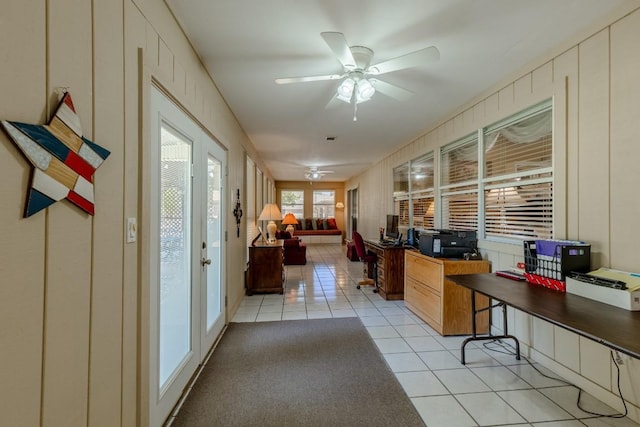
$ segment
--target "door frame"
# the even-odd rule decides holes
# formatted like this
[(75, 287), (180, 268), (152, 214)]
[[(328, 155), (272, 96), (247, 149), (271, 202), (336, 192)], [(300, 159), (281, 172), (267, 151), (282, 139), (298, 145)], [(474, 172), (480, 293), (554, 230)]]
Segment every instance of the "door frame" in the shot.
[[(141, 165), (140, 182), (140, 198), (139, 213), (143, 227), (139, 227), (139, 238), (138, 255), (140, 288), (139, 299), (139, 375), (138, 380), (140, 409), (138, 417), (139, 424), (153, 426), (162, 424), (179, 401), (184, 387), (171, 395), (172, 404), (166, 415), (159, 416), (151, 411), (152, 405), (157, 395), (157, 379), (155, 390), (152, 384), (151, 370), (154, 364), (151, 359), (153, 352), (157, 350), (152, 347), (152, 289), (151, 285), (158, 275), (154, 272), (150, 254), (157, 242), (154, 242), (154, 232), (150, 219), (154, 208), (153, 182), (150, 171), (156, 166), (159, 158), (153, 161), (154, 141), (152, 141), (151, 116), (154, 107), (151, 99), (154, 89), (175, 106), (191, 121), (197, 126), (203, 135), (211, 140), (214, 145), (221, 149), (224, 155), (222, 170), (221, 215), (221, 256), (220, 277), (222, 320), (223, 326), (227, 323), (225, 298), (227, 289), (226, 279), (227, 225), (226, 208), (227, 202), (227, 165), (228, 151), (211, 136), (202, 125), (177, 102), (164, 87), (150, 75), (143, 73), (147, 78), (140, 93), (141, 113), (141, 148), (139, 152)], [(192, 328), (191, 346), (192, 358), (195, 362), (189, 369), (190, 373), (185, 383), (185, 387), (208, 353), (211, 348), (204, 348), (202, 344), (211, 340), (205, 340), (200, 328), (194, 337)], [(192, 272), (195, 265), (199, 265), (201, 251), (192, 249)], [(191, 316), (199, 325), (203, 320), (203, 309), (201, 305), (197, 311), (197, 316)], [(192, 298), (200, 301), (202, 288), (199, 284), (197, 289), (193, 289)], [(192, 159), (203, 151), (192, 150)], [(191, 238), (192, 248), (196, 247), (196, 239)], [(196, 182), (192, 182), (192, 191), (196, 192)], [(192, 220), (192, 229), (199, 226)], [(194, 210), (198, 207), (192, 206), (192, 218)], [(197, 347), (197, 354), (192, 350)]]

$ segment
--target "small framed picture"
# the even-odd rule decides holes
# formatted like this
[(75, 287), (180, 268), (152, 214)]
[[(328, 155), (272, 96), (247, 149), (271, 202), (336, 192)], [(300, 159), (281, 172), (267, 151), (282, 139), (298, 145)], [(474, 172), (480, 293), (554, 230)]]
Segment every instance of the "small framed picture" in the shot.
[(257, 227), (263, 243), (267, 243), (267, 240), (264, 233), (263, 232), (262, 228), (259, 226)]

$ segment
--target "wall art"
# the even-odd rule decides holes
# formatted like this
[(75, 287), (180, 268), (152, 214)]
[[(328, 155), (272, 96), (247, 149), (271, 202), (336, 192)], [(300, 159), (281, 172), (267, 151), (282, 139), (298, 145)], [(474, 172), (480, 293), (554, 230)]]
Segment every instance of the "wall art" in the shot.
[(1, 121), (5, 131), (34, 167), (24, 212), (24, 217), (28, 217), (65, 198), (89, 214), (94, 216), (94, 195), (93, 176), (95, 171), (110, 154), (108, 150), (94, 143), (83, 136), (79, 117), (76, 113), (70, 93), (65, 92), (53, 117), (47, 125), (39, 125), (8, 121)]

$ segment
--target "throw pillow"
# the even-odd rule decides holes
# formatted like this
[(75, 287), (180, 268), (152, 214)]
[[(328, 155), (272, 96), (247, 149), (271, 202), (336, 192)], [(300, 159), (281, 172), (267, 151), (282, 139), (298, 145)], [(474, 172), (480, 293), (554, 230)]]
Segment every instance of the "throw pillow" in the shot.
[(314, 229), (313, 224), (313, 222), (311, 218), (305, 218), (305, 230), (312, 230)]
[(319, 218), (315, 220), (316, 225), (315, 229), (318, 230), (323, 230), (324, 228), (323, 224), (324, 220), (320, 218)]
[(328, 228), (326, 229), (338, 229), (337, 225), (336, 220), (335, 218), (330, 218), (328, 219), (327, 220), (327, 224)]

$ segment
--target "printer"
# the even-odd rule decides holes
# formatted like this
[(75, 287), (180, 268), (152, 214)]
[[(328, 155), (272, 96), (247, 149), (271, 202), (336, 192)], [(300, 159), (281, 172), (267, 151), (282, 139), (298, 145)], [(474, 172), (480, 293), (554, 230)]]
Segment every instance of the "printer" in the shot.
[(433, 257), (456, 258), (463, 258), (465, 253), (477, 253), (477, 239), (475, 230), (448, 230), (442, 229), (436, 230), (422, 231), (419, 236), (419, 249), (422, 254)]

